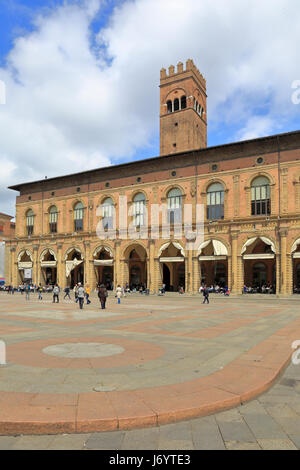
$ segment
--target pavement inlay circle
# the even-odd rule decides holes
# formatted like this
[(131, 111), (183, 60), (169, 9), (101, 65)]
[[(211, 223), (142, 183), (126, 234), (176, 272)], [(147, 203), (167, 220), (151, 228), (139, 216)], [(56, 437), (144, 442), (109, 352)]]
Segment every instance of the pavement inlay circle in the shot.
[(60, 344), (49, 346), (43, 349), (43, 353), (52, 356), (70, 358), (85, 358), (106, 357), (114, 355), (124, 353), (124, 348), (118, 345), (113, 344), (99, 343), (92, 342), (92, 343), (81, 343), (70, 343)]
[(155, 360), (163, 356), (165, 352), (164, 348), (151, 342), (145, 341), (140, 341), (117, 337), (91, 337), (67, 338), (61, 338), (61, 343), (58, 343), (58, 338), (49, 338), (40, 340), (26, 341), (12, 344), (7, 346), (7, 362), (26, 366), (48, 368), (81, 368), (85, 369), (98, 368), (106, 368), (121, 367), (139, 364)]

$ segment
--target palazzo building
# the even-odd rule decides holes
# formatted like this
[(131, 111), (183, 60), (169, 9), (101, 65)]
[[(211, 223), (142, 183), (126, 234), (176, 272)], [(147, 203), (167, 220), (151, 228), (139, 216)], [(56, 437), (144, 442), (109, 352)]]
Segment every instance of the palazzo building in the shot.
[[(19, 193), (16, 199), (16, 234), (5, 246), (9, 255), (6, 277), (15, 286), (24, 281), (46, 284), (58, 283), (62, 288), (80, 281), (94, 289), (100, 281), (113, 286), (128, 284), (132, 286), (146, 285), (153, 294), (165, 283), (167, 290), (176, 291), (181, 286), (189, 293), (197, 293), (201, 283), (228, 286), (233, 294), (242, 294), (243, 286), (254, 287), (268, 286), (279, 295), (288, 295), (300, 289), (300, 131), (207, 148), (207, 105), (206, 82), (191, 59), (184, 65), (170, 66), (168, 70), (162, 69), (160, 76), (160, 156), (144, 160), (21, 184), (9, 187)], [(199, 203), (204, 205), (204, 238), (198, 249), (188, 250), (185, 236), (178, 236), (176, 228), (183, 220), (185, 204), (191, 204), (194, 228), (196, 223), (196, 208)], [(170, 234), (151, 237), (150, 215), (153, 204), (165, 204), (167, 220), (170, 224)], [(127, 224), (135, 229), (135, 236), (127, 239), (120, 229), (120, 198), (127, 198)], [(108, 233), (116, 225), (116, 236), (112, 239), (100, 239), (96, 229), (100, 222)], [(158, 229), (163, 221), (160, 214)]]
[(0, 213), (0, 285), (5, 285), (5, 252), (6, 254), (5, 245), (7, 240), (13, 238), (14, 236), (15, 225), (12, 221), (13, 217), (4, 213)]

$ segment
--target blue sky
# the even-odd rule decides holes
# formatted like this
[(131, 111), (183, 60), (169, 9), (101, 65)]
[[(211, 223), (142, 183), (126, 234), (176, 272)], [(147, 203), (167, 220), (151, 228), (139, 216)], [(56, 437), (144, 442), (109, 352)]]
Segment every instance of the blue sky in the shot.
[(7, 185), (58, 175), (159, 155), (159, 68), (192, 58), (207, 80), (208, 102), (208, 145), (211, 146), (299, 129), (300, 106), (292, 102), (292, 83), (300, 78), (298, 45), (300, 41), (300, 11), (297, 0), (226, 0), (113, 0), (0, 0), (0, 79), (6, 85), (6, 105), (0, 105), (0, 163), (3, 170), (0, 176), (1, 211), (13, 214), (15, 194), (7, 189)]

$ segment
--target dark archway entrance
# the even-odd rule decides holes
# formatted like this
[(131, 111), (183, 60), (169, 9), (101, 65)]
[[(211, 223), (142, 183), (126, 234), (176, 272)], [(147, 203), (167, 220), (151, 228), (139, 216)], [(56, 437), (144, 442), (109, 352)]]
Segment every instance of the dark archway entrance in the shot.
[(57, 263), (55, 255), (53, 251), (49, 249), (45, 251), (44, 251), (42, 255), (41, 256), (41, 267), (42, 277), (41, 281), (43, 281), (46, 286), (54, 286), (57, 282)]
[(143, 290), (147, 288), (147, 253), (144, 247), (138, 244), (133, 244), (126, 249), (124, 255), (128, 269), (127, 274), (129, 280), (125, 279), (125, 284), (128, 283), (131, 290), (138, 290), (142, 288)]
[(276, 261), (274, 244), (270, 240), (263, 238), (257, 238), (251, 239), (244, 245), (243, 250), (244, 274), (244, 284), (251, 292), (264, 293), (269, 293), (276, 294)]
[(115, 287), (113, 286), (114, 278), (113, 255), (111, 249), (108, 247), (99, 247), (94, 253), (94, 265), (96, 277), (96, 283), (99, 287), (103, 283), (108, 290), (111, 290)]
[(163, 267), (163, 284), (165, 284), (165, 287), (166, 291), (170, 291), (170, 270), (166, 264), (164, 262)]
[(166, 291), (177, 291), (182, 287), (185, 291), (186, 286), (186, 282), (185, 261), (184, 253), (182, 247), (177, 243), (174, 242), (174, 245), (171, 241), (169, 244), (165, 244), (161, 249), (160, 264), (162, 283), (166, 285)]

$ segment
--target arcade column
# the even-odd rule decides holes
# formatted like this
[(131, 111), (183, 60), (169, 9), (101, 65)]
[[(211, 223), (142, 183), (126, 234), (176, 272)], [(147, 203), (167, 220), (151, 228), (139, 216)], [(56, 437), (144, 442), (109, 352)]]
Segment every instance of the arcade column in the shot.
[(66, 281), (65, 268), (64, 263), (62, 257), (62, 245), (60, 242), (57, 246), (57, 282), (61, 289), (64, 289), (66, 286)]
[(287, 295), (289, 294), (288, 290), (287, 267), (287, 237), (288, 233), (287, 229), (281, 229), (279, 230), (280, 242), (280, 287), (279, 294), (282, 295)]

